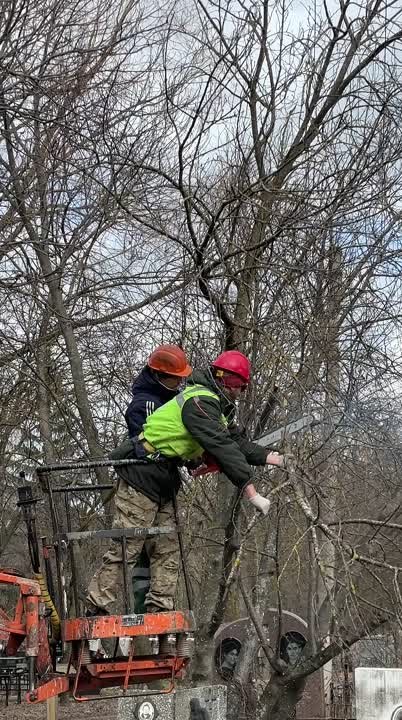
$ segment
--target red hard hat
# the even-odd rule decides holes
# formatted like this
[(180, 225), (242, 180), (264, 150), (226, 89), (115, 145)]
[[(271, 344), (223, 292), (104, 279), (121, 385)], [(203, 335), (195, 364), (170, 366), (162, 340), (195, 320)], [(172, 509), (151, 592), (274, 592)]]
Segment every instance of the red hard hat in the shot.
[(247, 357), (242, 353), (236, 350), (226, 351), (220, 354), (212, 364), (213, 368), (218, 369), (235, 374), (241, 378), (247, 383), (250, 381), (251, 366)]
[(175, 345), (161, 345), (154, 350), (150, 356), (147, 363), (150, 368), (156, 371), (164, 373), (169, 375), (181, 377), (187, 377), (191, 374), (192, 369), (188, 363), (186, 356), (182, 349)]

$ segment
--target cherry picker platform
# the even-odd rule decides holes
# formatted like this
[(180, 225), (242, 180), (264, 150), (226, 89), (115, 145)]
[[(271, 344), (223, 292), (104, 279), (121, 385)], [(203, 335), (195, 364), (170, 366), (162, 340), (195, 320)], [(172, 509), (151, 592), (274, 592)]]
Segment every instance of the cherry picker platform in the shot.
[[(168, 693), (173, 690), (177, 679), (182, 677), (193, 653), (195, 627), (188, 582), (183, 564), (189, 606), (187, 610), (146, 614), (133, 613), (131, 606), (126, 544), (129, 537), (150, 537), (157, 534), (177, 532), (177, 527), (91, 530), (77, 531), (72, 528), (71, 496), (79, 503), (80, 493), (99, 493), (114, 489), (114, 485), (72, 482), (59, 486), (52, 481), (56, 474), (105, 467), (134, 464), (141, 464), (139, 460), (97, 460), (55, 464), (39, 468), (37, 472), (40, 486), (49, 505), (53, 535), (51, 539), (43, 537), (41, 558), (36, 527), (36, 503), (40, 499), (33, 497), (32, 484), (19, 487), (19, 502), (27, 528), (28, 544), (34, 579), (21, 577), (17, 571), (0, 570), (0, 586), (13, 588), (17, 595), (13, 616), (0, 608), (0, 631), (5, 639), (3, 654), (12, 657), (22, 648), (27, 660), (29, 684), (26, 700), (30, 703), (37, 703), (67, 692), (77, 701), (96, 699), (103, 688), (119, 688), (119, 698), (130, 688), (162, 680), (166, 681), (163, 689), (138, 690), (137, 694)], [(75, 543), (87, 540), (110, 539), (121, 543), (122, 555), (124, 614), (85, 617), (78, 590)], [(91, 643), (105, 643), (113, 649), (104, 655), (91, 651)], [(136, 641), (140, 638), (148, 638), (148, 654), (136, 653)], [(56, 646), (66, 661), (58, 670)], [(54, 566), (57, 578), (57, 592), (53, 580)], [(25, 476), (22, 472), (19, 478), (26, 483)], [(64, 504), (57, 499), (64, 496)], [(61, 506), (65, 510), (61, 519)]]

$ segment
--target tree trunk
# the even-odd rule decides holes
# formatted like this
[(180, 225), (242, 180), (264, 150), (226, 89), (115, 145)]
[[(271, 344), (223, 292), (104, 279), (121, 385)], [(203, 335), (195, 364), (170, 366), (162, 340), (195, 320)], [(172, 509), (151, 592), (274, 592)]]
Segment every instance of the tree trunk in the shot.
[[(339, 330), (342, 296), (342, 253), (331, 238), (329, 253), (326, 283), (328, 290), (323, 314), (322, 335), (319, 342), (326, 346), (325, 409), (327, 420), (323, 425), (325, 451), (328, 457), (326, 475), (329, 485), (323, 488), (325, 492), (325, 502), (321, 506), (321, 516), (324, 522), (328, 524), (336, 520), (339, 494), (338, 488), (339, 474), (337, 458), (338, 441), (334, 427), (334, 419), (339, 414), (340, 376)], [(319, 552), (319, 563), (316, 563), (316, 600), (315, 604), (317, 608), (316, 629), (319, 641), (330, 642), (332, 629), (337, 556), (335, 544), (323, 538)], [(332, 683), (332, 660), (323, 668), (325, 701), (326, 707), (330, 707), (330, 690)], [(315, 632), (310, 627), (310, 633)]]
[(294, 681), (287, 678), (276, 673), (273, 673), (260, 701), (260, 705), (259, 720), (294, 720), (296, 717), (296, 706), (303, 694), (306, 682), (305, 679)]

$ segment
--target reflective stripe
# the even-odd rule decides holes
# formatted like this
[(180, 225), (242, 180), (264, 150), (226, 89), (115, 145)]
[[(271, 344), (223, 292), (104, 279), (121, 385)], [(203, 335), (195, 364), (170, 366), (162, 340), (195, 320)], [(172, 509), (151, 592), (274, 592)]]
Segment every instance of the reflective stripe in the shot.
[(193, 385), (186, 388), (182, 392), (177, 395), (175, 399), (181, 409), (187, 400), (194, 396), (198, 396), (201, 391), (204, 396), (214, 397), (219, 401), (219, 396), (215, 393), (204, 386), (200, 385)]

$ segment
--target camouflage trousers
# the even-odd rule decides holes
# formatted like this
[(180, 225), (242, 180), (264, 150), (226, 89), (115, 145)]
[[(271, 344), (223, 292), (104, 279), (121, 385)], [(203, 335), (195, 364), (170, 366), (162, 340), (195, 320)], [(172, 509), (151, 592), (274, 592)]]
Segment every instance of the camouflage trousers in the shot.
[[(173, 609), (179, 568), (179, 546), (176, 534), (164, 534), (159, 536), (154, 536), (149, 544), (151, 576), (150, 588), (145, 600), (146, 604), (153, 604), (166, 611)], [(173, 503), (169, 502), (160, 506), (120, 479), (115, 498), (115, 514), (113, 520), (113, 527), (126, 529), (134, 527), (143, 528), (155, 526), (175, 526), (175, 517)], [(93, 577), (88, 587), (87, 600), (98, 607), (106, 609), (109, 605), (117, 600), (119, 588), (121, 593), (122, 583), (122, 554), (121, 543), (113, 541), (103, 558), (102, 564)], [(144, 538), (127, 538), (126, 548), (128, 565), (134, 566), (144, 545)]]

